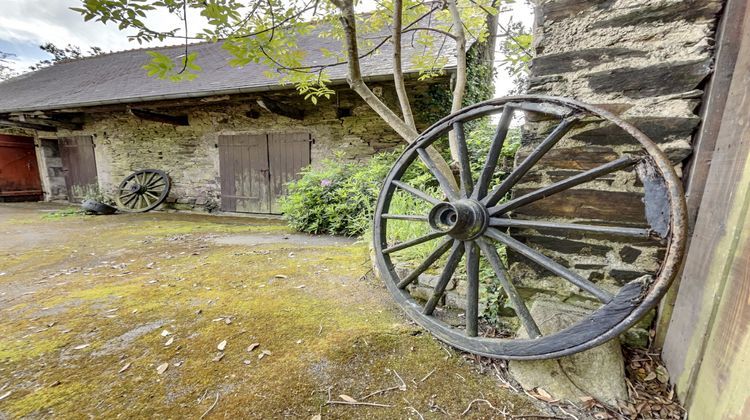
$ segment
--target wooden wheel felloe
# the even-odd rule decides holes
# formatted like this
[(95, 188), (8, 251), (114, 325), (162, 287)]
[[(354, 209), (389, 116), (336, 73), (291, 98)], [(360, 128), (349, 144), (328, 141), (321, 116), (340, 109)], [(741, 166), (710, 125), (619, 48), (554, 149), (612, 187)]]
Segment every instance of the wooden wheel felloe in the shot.
[[(377, 203), (374, 224), (374, 252), (380, 273), (394, 299), (409, 316), (444, 342), (465, 351), (486, 356), (513, 359), (541, 359), (565, 356), (599, 345), (625, 331), (657, 304), (674, 278), (683, 254), (686, 231), (686, 210), (680, 181), (668, 159), (655, 143), (634, 127), (607, 111), (569, 99), (529, 95), (495, 99), (466, 108), (443, 119), (431, 127), (404, 151), (387, 176)], [(666, 251), (655, 276), (645, 276), (620, 286), (598, 284), (511, 235), (512, 229), (531, 229), (575, 234), (614, 235), (620, 238), (666, 246)], [(612, 220), (598, 223), (565, 223), (555, 220), (517, 218), (513, 212), (542, 199), (621, 171), (634, 178), (633, 168), (639, 179), (643, 196), (646, 225), (636, 226)], [(618, 126), (632, 137), (634, 147), (603, 164), (577, 173), (567, 178), (510, 196), (513, 187), (581, 121), (604, 121)], [(589, 313), (578, 322), (560, 331), (544, 335), (517, 287), (518, 283), (498, 249), (504, 249), (521, 263), (527, 262), (569, 283), (590, 299)], [(493, 181), (503, 145), (513, 117), (524, 112), (559, 120), (555, 128), (503, 178)], [(488, 334), (479, 314), (480, 283), (490, 281), (504, 292), (506, 304), (511, 307), (520, 329), (508, 335)], [(498, 115), (500, 119), (487, 156), (473, 156), (464, 136), (464, 125), (472, 120)], [(446, 321), (439, 306), (447, 288), (459, 276), (465, 283), (465, 314), (460, 323)], [(454, 180), (440, 172), (427, 149), (438, 149), (451, 130), (457, 139), (458, 169)], [(406, 196), (422, 205), (420, 214), (395, 214), (394, 203)], [(421, 232), (397, 241), (390, 240), (397, 223), (421, 224)], [(432, 177), (432, 188), (414, 187), (407, 176), (420, 167)], [(414, 284), (429, 272), (436, 273), (428, 284), (430, 293), (426, 296), (412, 296)], [(398, 256), (425, 245), (430, 249), (405, 268)]]
[(144, 169), (133, 173), (126, 177), (118, 187), (116, 194), (116, 203), (119, 209), (126, 212), (145, 212), (154, 209), (165, 200), (169, 192), (171, 184), (168, 175), (163, 171), (152, 169)]

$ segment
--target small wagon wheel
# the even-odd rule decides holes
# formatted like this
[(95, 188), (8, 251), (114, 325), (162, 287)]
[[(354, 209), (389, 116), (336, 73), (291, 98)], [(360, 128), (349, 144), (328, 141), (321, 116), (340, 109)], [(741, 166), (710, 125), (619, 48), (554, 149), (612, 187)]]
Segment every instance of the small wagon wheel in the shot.
[(164, 201), (168, 194), (171, 186), (168, 175), (163, 171), (152, 169), (147, 169), (136, 171), (125, 178), (118, 187), (116, 198), (117, 205), (120, 210), (128, 212), (145, 212), (154, 209)]
[[(374, 220), (374, 251), (379, 271), (395, 300), (410, 317), (443, 341), (462, 350), (486, 356), (513, 359), (542, 359), (568, 355), (591, 348), (615, 337), (637, 322), (664, 295), (676, 273), (683, 254), (686, 230), (684, 197), (679, 179), (665, 154), (642, 132), (605, 110), (569, 99), (530, 95), (495, 99), (466, 108), (443, 119), (431, 127), (403, 152), (387, 176), (378, 200)], [(579, 234), (603, 234), (666, 245), (666, 253), (655, 276), (645, 276), (619, 287), (598, 284), (510, 235), (510, 229), (538, 229)], [(616, 222), (594, 224), (564, 223), (548, 220), (523, 220), (513, 217), (513, 210), (612, 173), (634, 168), (641, 181), (648, 227), (618, 226)], [(630, 135), (637, 150), (633, 153), (621, 154), (607, 163), (578, 173), (568, 178), (507, 198), (512, 188), (582, 119), (610, 121)], [(563, 330), (544, 336), (519, 290), (498, 250), (501, 245), (511, 254), (569, 282), (593, 302), (588, 315)], [(559, 120), (559, 124), (501, 180), (492, 181), (504, 141), (515, 113), (525, 111)], [(520, 327), (511, 337), (486, 334), (480, 321), (479, 306), (480, 281), (488, 279), (502, 289)], [(472, 157), (464, 135), (464, 125), (470, 120), (499, 114), (499, 121), (488, 154), (479, 157), (481, 169), (471, 174)], [(441, 318), (438, 306), (459, 271), (465, 272), (466, 298), (464, 319), (457, 323)], [(458, 174), (452, 181), (438, 169), (432, 156), (451, 131), (457, 140)], [(423, 204), (421, 214), (395, 214), (391, 211), (395, 201), (404, 197)], [(396, 223), (422, 224), (422, 231), (407, 239), (390, 240)], [(432, 177), (434, 188), (416, 187), (409, 183), (408, 173), (414, 173), (414, 168), (421, 168)], [(399, 254), (428, 245), (417, 263), (407, 268), (398, 265)], [(426, 282), (429, 293), (420, 299), (411, 294), (427, 270), (433, 270), (432, 282)], [(480, 260), (486, 269), (480, 272)]]

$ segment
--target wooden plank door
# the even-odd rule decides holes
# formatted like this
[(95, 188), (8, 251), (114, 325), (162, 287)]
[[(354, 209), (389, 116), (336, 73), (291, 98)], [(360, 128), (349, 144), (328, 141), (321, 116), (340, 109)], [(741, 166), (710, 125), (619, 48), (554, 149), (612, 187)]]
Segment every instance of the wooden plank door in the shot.
[(285, 133), (281, 134), (270, 134), (268, 137), (270, 180), (270, 205), (271, 213), (281, 213), (278, 203), (278, 199), (286, 194), (286, 184), (291, 181), (297, 179), (301, 169), (310, 164), (310, 151), (311, 137), (309, 133)]
[(80, 202), (88, 192), (98, 188), (97, 172), (95, 159), (94, 144), (91, 136), (75, 136), (73, 137), (59, 138), (60, 151), (68, 195), (69, 202)]
[(33, 138), (29, 137), (6, 135), (0, 135), (0, 201), (9, 200), (38, 200), (42, 198), (42, 188)]
[(270, 213), (269, 187), (268, 143), (266, 135), (244, 135), (219, 135), (219, 150), (221, 189), (221, 211), (232, 212)]

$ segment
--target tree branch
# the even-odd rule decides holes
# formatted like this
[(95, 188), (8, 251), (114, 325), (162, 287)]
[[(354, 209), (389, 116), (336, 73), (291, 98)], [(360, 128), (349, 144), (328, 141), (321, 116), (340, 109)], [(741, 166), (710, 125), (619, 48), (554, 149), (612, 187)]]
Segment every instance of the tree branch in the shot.
[[(451, 113), (459, 111), (462, 107), (467, 81), (466, 38), (462, 20), (455, 0), (447, 0), (446, 3), (451, 15), (453, 26), (452, 30), (456, 44), (456, 57), (457, 61), (456, 78), (456, 82), (454, 87), (452, 100)], [(456, 137), (454, 131), (449, 132), (449, 143), (451, 152), (451, 156), (454, 161), (458, 161), (458, 147)]]
[(411, 127), (416, 133), (416, 126), (412, 110), (410, 104), (404, 81), (401, 57), (402, 11), (403, 5), (402, 0), (394, 0), (393, 23), (391, 40), (393, 44), (393, 62), (394, 84), (399, 101), (400, 106), (405, 123)]

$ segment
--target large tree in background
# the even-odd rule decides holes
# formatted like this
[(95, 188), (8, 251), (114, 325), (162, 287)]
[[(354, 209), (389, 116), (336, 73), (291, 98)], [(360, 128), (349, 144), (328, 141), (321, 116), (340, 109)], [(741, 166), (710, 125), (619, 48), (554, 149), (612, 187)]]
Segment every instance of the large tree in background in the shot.
[(11, 58), (15, 56), (13, 54), (7, 53), (0, 51), (0, 81), (6, 80), (15, 76), (16, 74), (10, 65)]
[[(237, 0), (82, 0), (81, 8), (73, 8), (83, 15), (84, 19), (117, 24), (120, 29), (135, 30), (130, 38), (140, 43), (177, 37), (185, 41), (185, 54), (178, 62), (156, 51), (149, 52), (153, 59), (145, 68), (150, 76), (179, 80), (196, 78), (201, 68), (195, 64), (196, 53), (189, 51), (188, 40), (224, 41), (224, 48), (234, 57), (230, 64), (238, 66), (251, 63), (263, 64), (270, 69), (268, 76), (293, 85), (307, 99), (316, 102), (319, 97), (330, 97), (334, 92), (329, 86), (328, 68), (346, 65), (348, 84), (375, 112), (407, 142), (413, 142), (419, 135), (405, 86), (401, 50), (401, 34), (414, 33), (415, 43), (425, 52), (413, 58), (412, 65), (418, 68), (423, 79), (441, 74), (448, 59), (445, 53), (446, 38), (455, 43), (455, 60), (457, 65), (452, 96), (452, 111), (462, 108), (467, 82), (466, 46), (473, 42), (494, 42), (497, 13), (502, 4), (514, 0), (452, 0), (430, 1), (408, 0), (375, 0), (375, 9), (364, 15), (355, 13), (355, 0), (259, 0), (246, 2)], [(359, 62), (362, 58), (375, 54), (387, 42), (393, 43), (392, 65), (399, 107), (392, 109), (373, 92), (363, 78)], [(321, 36), (341, 40), (343, 48), (339, 51), (321, 50), (330, 63), (310, 65), (305, 62), (306, 51), (299, 46), (297, 37), (318, 30)], [(183, 21), (183, 27), (167, 31), (157, 30), (147, 24), (145, 18), (159, 10), (178, 15)], [(187, 10), (197, 10), (209, 24), (204, 27), (190, 27)], [(445, 172), (449, 171), (447, 162), (434, 151), (430, 152)], [(455, 160), (455, 139), (450, 139), (451, 153)], [(384, 33), (388, 36), (372, 36)]]
[(97, 46), (90, 47), (88, 51), (82, 51), (80, 47), (70, 44), (65, 47), (59, 47), (51, 42), (47, 42), (38, 46), (41, 50), (52, 55), (51, 59), (42, 60), (28, 67), (32, 70), (37, 70), (51, 65), (58, 62), (103, 54), (103, 50)]

